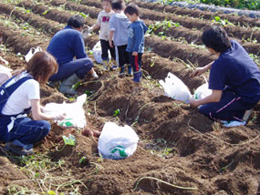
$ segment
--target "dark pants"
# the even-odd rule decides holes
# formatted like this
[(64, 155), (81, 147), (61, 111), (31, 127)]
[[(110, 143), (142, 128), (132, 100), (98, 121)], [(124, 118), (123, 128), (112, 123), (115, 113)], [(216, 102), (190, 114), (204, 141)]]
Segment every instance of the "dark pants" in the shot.
[(51, 126), (49, 122), (44, 120), (31, 120), (30, 118), (26, 117), (24, 118), (20, 118), (15, 120), (13, 129), (9, 132), (6, 129), (6, 125), (4, 126), (3, 127), (1, 123), (0, 125), (0, 129), (1, 131), (5, 131), (2, 135), (1, 133), (0, 141), (7, 142), (17, 140), (23, 143), (24, 144), (33, 144), (38, 142), (42, 140), (49, 132), (51, 128)]
[(129, 61), (133, 69), (134, 73), (137, 72), (139, 72), (141, 68), (142, 62), (142, 53), (138, 53), (138, 54), (137, 56), (133, 56), (132, 53), (129, 52)]
[(113, 60), (117, 59), (115, 57), (115, 49), (113, 46), (112, 49), (109, 45), (109, 41), (104, 40), (100, 40), (101, 45), (102, 53), (101, 57), (103, 61), (109, 61), (109, 57), (108, 52), (109, 49), (112, 58)]
[(224, 90), (220, 101), (216, 103), (210, 103), (202, 105), (199, 109), (199, 113), (200, 112), (205, 115), (214, 120), (224, 120), (231, 121), (235, 120), (237, 121), (241, 121), (246, 110), (252, 109), (257, 103), (258, 101), (250, 103), (243, 101), (242, 98), (237, 95), (233, 92), (229, 90)]
[(129, 56), (127, 51), (126, 53), (126, 49), (127, 45), (122, 45), (124, 46), (117, 46), (118, 53), (119, 67), (122, 67), (120, 68), (124, 67), (125, 64), (129, 64)]
[(73, 74), (75, 73), (80, 79), (83, 79), (88, 72), (90, 71), (93, 66), (93, 63), (91, 59), (89, 58), (80, 58), (82, 59), (77, 59), (65, 64), (59, 65), (59, 68), (58, 73), (52, 75), (49, 80), (52, 81), (57, 81), (65, 79), (69, 77)]

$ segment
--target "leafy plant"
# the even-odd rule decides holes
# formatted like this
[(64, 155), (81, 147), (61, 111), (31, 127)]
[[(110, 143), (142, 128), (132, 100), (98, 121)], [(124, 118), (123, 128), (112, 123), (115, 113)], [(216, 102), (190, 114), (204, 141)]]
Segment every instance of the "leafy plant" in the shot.
[(224, 20), (219, 17), (220, 16), (215, 16), (215, 17), (212, 21), (219, 24), (223, 26), (229, 25), (233, 26), (235, 25), (227, 20), (229, 19), (224, 19)]
[(209, 4), (213, 4), (219, 6), (230, 7), (242, 9), (257, 10), (259, 10), (260, 8), (260, 1), (258, 0), (200, 0), (201, 3)]
[(113, 117), (119, 116), (120, 112), (120, 109), (116, 109), (114, 112), (113, 116), (115, 116)]
[(167, 31), (171, 28), (175, 27), (179, 27), (181, 25), (178, 23), (174, 23), (172, 20), (168, 20), (166, 19), (162, 21), (157, 21), (154, 23), (149, 25), (148, 32), (150, 34), (152, 34), (156, 32), (156, 31), (160, 31), (158, 33), (159, 36), (165, 36), (165, 31)]

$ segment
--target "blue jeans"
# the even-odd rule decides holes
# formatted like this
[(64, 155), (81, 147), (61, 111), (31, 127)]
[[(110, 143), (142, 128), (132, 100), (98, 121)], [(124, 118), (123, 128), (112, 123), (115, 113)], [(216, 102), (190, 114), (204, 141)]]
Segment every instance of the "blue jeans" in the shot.
[(257, 103), (259, 101), (253, 102), (247, 102), (243, 101), (243, 99), (233, 92), (229, 90), (224, 90), (220, 101), (215, 103), (210, 103), (202, 105), (199, 109), (199, 112), (209, 117), (210, 119), (215, 120), (224, 120), (231, 121), (235, 120), (237, 121), (241, 121), (246, 110), (252, 109)]
[(89, 58), (80, 58), (82, 59), (77, 59), (67, 63), (60, 65), (59, 64), (59, 68), (58, 73), (52, 75), (49, 80), (52, 81), (57, 81), (65, 79), (69, 77), (73, 74), (75, 73), (80, 79), (83, 79), (88, 72), (90, 71), (93, 66), (93, 63), (91, 59)]
[(33, 144), (38, 142), (42, 140), (49, 132), (51, 128), (51, 126), (49, 122), (44, 120), (33, 120), (27, 117), (23, 118), (20, 118), (15, 120), (13, 129), (9, 132), (6, 129), (6, 131), (2, 137), (0, 137), (0, 140), (6, 142), (15, 141), (13, 140), (18, 140), (24, 144)]

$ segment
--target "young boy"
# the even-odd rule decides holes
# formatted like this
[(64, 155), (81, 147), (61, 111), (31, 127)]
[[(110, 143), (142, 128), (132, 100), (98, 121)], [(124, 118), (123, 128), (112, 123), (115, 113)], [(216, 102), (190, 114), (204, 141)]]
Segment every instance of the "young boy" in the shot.
[[(119, 70), (120, 68), (119, 75), (120, 75), (124, 76), (124, 72), (125, 70), (124, 66), (129, 63), (128, 52), (127, 54), (126, 50), (128, 39), (128, 28), (130, 24), (130, 21), (129, 21), (124, 13), (125, 5), (123, 0), (113, 0), (112, 3), (112, 8), (115, 12), (115, 13), (111, 18), (109, 22), (110, 33), (109, 36), (109, 43), (110, 47), (113, 47), (113, 43), (116, 48), (119, 64)], [(128, 75), (132, 74), (131, 66), (128, 65)]]
[(148, 28), (147, 27), (144, 23), (144, 22), (139, 19), (139, 10), (138, 6), (133, 3), (131, 3), (126, 7), (125, 11), (124, 11), (128, 18), (132, 23), (129, 28), (128, 41), (127, 47), (126, 50), (129, 54), (129, 61), (133, 69), (134, 73), (134, 77), (133, 81), (136, 82), (140, 82), (141, 76), (142, 78), (141, 65), (142, 55), (144, 51), (144, 42), (145, 40), (144, 35)]
[[(101, 57), (104, 63), (106, 69), (108, 67), (109, 61), (108, 50), (110, 50), (110, 55), (111, 53), (112, 60), (115, 60), (115, 48), (109, 46), (109, 23), (110, 19), (114, 13), (111, 6), (111, 0), (103, 0), (101, 1), (103, 9), (99, 14), (97, 19), (97, 23), (90, 29), (93, 30), (100, 28), (99, 38), (100, 40), (101, 45), (102, 53)], [(112, 66), (113, 69), (116, 69), (116, 66)]]
[(244, 116), (246, 114), (246, 110), (252, 109), (258, 102), (260, 98), (260, 72), (257, 66), (250, 57), (243, 47), (237, 42), (233, 40), (229, 40), (226, 32), (221, 26), (212, 26), (203, 31), (202, 41), (210, 52), (218, 57), (218, 59), (203, 67), (196, 69), (191, 76), (198, 76), (210, 69), (209, 84), (209, 89), (212, 89), (212, 94), (200, 100), (190, 100), (190, 105), (194, 107), (199, 107), (200, 112), (214, 120), (220, 120), (224, 125), (233, 123), (233, 126), (240, 125), (244, 125), (247, 121)]

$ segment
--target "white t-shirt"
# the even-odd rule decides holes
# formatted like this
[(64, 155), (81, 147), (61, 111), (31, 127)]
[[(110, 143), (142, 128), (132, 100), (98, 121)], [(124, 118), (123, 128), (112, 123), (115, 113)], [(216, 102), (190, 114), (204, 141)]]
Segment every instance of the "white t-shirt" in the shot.
[(109, 21), (112, 16), (114, 13), (114, 11), (109, 12), (109, 13), (104, 11), (103, 9), (99, 14), (97, 20), (97, 24), (100, 25), (100, 30), (99, 39), (100, 39), (108, 41), (109, 39)]
[[(32, 79), (30, 79), (26, 81), (19, 87), (14, 91), (7, 101), (7, 102), (2, 111), (3, 115), (15, 115), (20, 113), (31, 106), (30, 100), (35, 99), (40, 99), (40, 88), (39, 84), (36, 80)], [(22, 78), (29, 75), (28, 73), (24, 72), (19, 75), (9, 82), (7, 86), (9, 86), (17, 81)]]

